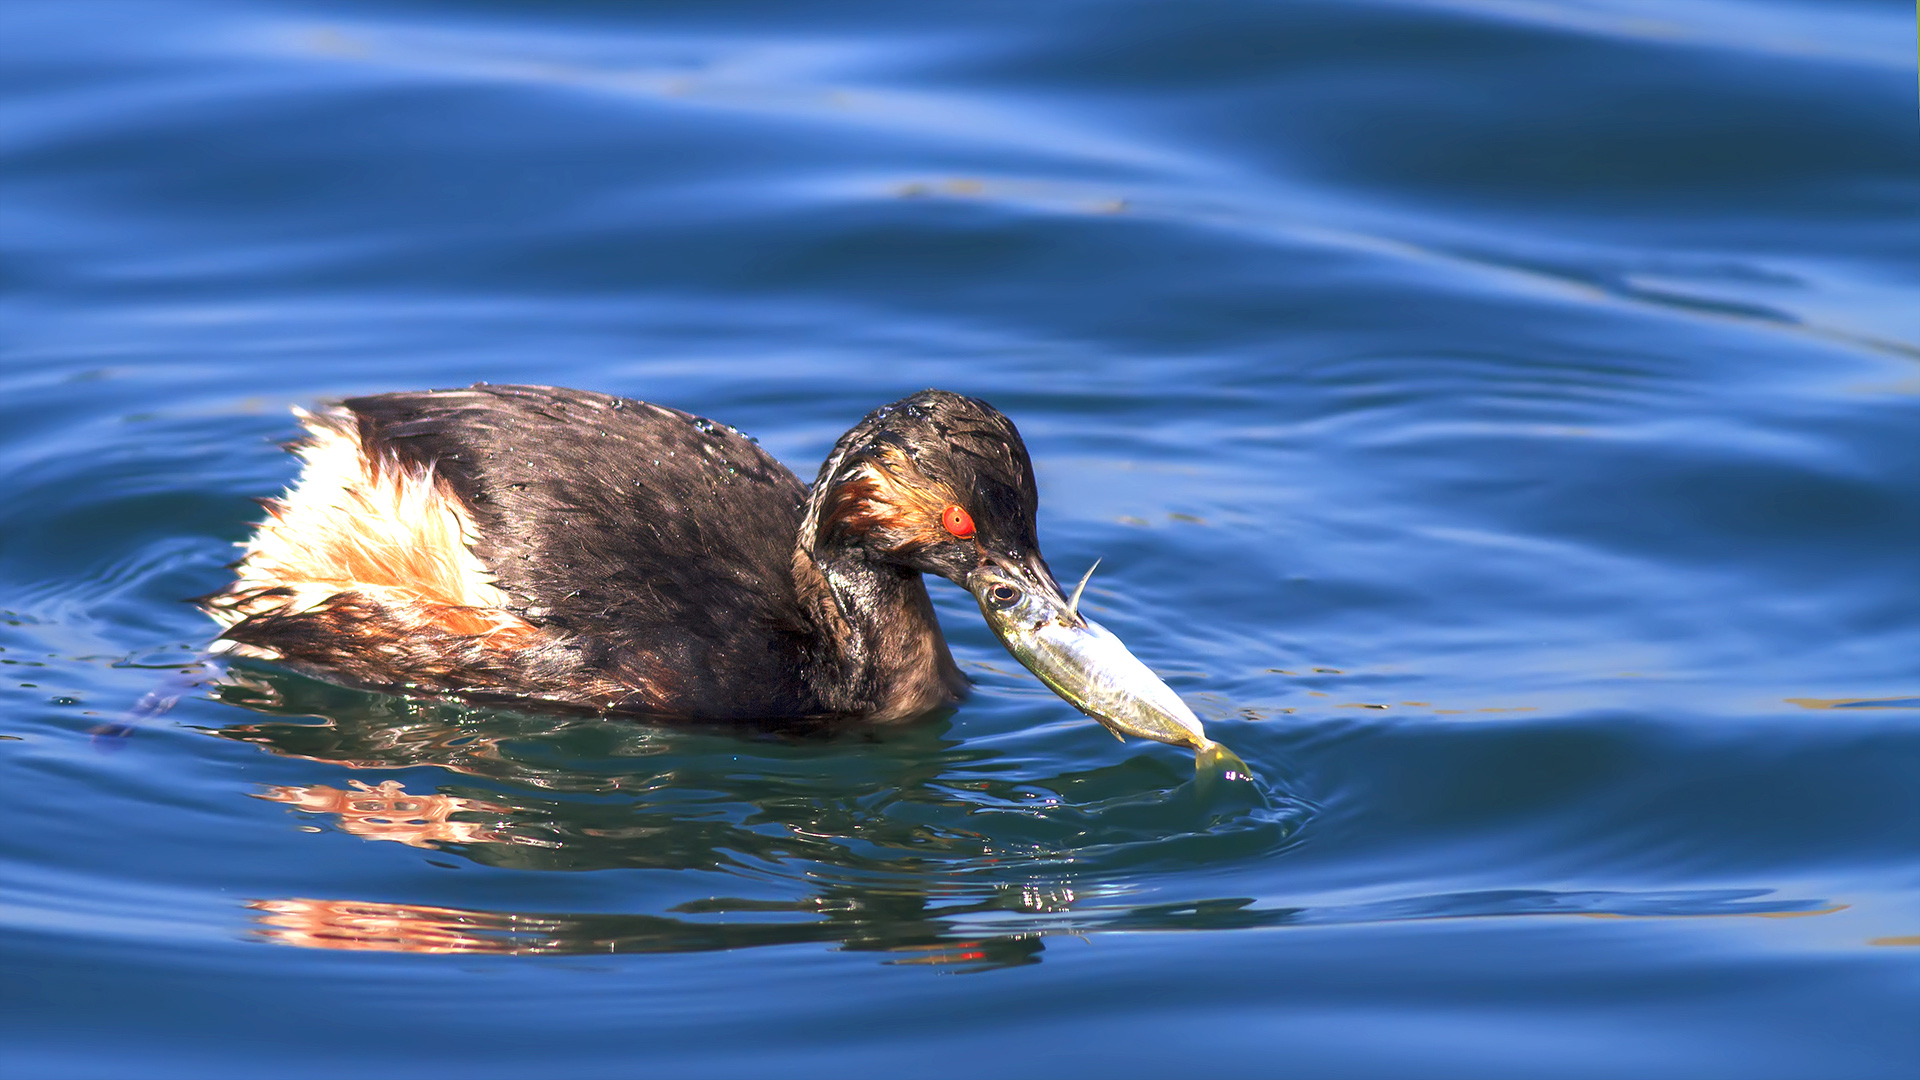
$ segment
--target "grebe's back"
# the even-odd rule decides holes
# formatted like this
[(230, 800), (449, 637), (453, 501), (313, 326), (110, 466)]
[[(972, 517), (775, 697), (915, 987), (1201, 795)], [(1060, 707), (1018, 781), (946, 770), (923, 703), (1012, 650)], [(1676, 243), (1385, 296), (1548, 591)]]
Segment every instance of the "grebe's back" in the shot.
[(522, 698), (599, 708), (718, 718), (805, 715), (822, 710), (803, 685), (809, 630), (795, 594), (791, 565), (806, 487), (745, 435), (678, 410), (585, 391), (538, 387), (480, 386), (463, 390), (387, 394), (353, 399), (302, 418), (309, 435), (290, 446), (303, 462), (302, 475), (246, 545), (235, 583), (206, 601), (232, 651), (371, 686)]

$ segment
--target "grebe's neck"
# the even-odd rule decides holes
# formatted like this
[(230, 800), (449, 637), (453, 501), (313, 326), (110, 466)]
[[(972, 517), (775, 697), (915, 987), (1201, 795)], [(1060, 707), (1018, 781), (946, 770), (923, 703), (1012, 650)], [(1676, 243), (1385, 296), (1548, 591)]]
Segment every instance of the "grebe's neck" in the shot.
[(816, 484), (796, 543), (792, 568), (798, 599), (817, 629), (820, 641), (814, 681), (832, 712), (863, 713), (874, 722), (902, 720), (960, 700), (969, 689), (946, 644), (920, 572), (908, 567), (868, 560), (865, 550), (814, 546), (822, 487)]

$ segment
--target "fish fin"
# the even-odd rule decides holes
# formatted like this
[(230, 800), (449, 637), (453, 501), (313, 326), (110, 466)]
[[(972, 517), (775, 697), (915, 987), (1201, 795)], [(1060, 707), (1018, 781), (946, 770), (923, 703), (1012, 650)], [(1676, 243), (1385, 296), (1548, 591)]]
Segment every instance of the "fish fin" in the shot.
[(1071, 614), (1077, 615), (1077, 606), (1085, 588), (1093, 573), (1100, 563), (1101, 559), (1097, 557), (1077, 585), (1069, 600), (1068, 607)]

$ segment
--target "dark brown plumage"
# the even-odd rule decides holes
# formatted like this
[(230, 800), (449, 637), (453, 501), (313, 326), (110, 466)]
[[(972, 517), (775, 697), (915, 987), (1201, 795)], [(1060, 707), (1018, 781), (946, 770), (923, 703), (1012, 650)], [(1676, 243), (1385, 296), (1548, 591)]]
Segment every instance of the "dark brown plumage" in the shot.
[[(902, 719), (957, 701), (965, 691), (920, 578), (930, 572), (959, 581), (988, 561), (1018, 570), (1058, 595), (1035, 542), (1036, 491), (1028, 455), (1014, 424), (986, 402), (930, 389), (874, 411), (840, 439), (810, 488), (739, 431), (677, 410), (591, 392), (545, 387), (480, 385), (470, 389), (370, 395), (303, 417), (310, 435), (293, 447), (306, 464), (300, 480), (260, 523), (232, 584), (201, 602), (224, 625), (222, 647), (356, 685), (705, 720)], [(942, 516), (959, 506), (972, 534), (957, 536)]]

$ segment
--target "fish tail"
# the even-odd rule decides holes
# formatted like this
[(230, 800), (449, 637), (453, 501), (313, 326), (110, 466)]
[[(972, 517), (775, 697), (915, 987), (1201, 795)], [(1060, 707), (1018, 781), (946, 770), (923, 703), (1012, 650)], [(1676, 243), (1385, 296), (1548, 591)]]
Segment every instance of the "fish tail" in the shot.
[(1217, 777), (1230, 780), (1253, 780), (1253, 772), (1238, 755), (1218, 742), (1207, 741), (1196, 752), (1196, 773), (1205, 777)]

